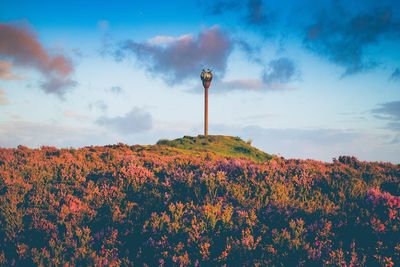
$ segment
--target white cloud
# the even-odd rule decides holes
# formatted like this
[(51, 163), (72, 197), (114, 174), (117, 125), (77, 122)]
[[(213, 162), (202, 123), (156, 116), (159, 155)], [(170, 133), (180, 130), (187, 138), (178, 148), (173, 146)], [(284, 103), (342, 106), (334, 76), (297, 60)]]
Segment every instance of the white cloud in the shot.
[(196, 36), (184, 35), (176, 38), (168, 36), (157, 36), (145, 42), (139, 42), (132, 40), (127, 40), (121, 43), (120, 48), (115, 52), (116, 60), (118, 61), (127, 57), (133, 54), (146, 70), (149, 73), (156, 75), (161, 78), (170, 85), (177, 84), (181, 84), (185, 81), (198, 77), (200, 70), (206, 66), (212, 69), (223, 76), (227, 67), (227, 60), (233, 48), (233, 41), (229, 34), (220, 29), (218, 25), (204, 30)]

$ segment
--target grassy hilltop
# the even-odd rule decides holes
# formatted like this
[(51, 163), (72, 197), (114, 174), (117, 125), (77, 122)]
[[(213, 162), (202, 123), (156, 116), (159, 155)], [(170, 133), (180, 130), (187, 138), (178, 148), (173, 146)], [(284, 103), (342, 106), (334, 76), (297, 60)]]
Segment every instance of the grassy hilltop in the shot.
[(244, 142), (241, 138), (228, 136), (216, 135), (208, 136), (200, 135), (196, 137), (186, 136), (185, 137), (173, 140), (169, 140), (163, 139), (157, 142), (157, 145), (152, 147), (153, 152), (161, 148), (158, 146), (165, 146), (175, 148), (177, 152), (195, 155), (203, 153), (210, 153), (221, 156), (233, 158), (244, 158), (260, 162), (271, 159), (272, 156), (252, 146), (250, 142)]
[(265, 153), (236, 137), (220, 136), (185, 137), (174, 140), (160, 140), (157, 144), (148, 146), (119, 144), (115, 145), (86, 147), (77, 149), (59, 149), (52, 147), (33, 149), (21, 146), (15, 149), (0, 149), (0, 266), (242, 266), (400, 266), (400, 166), (388, 163), (360, 161), (353, 157), (341, 156), (331, 164), (312, 160), (285, 159)]

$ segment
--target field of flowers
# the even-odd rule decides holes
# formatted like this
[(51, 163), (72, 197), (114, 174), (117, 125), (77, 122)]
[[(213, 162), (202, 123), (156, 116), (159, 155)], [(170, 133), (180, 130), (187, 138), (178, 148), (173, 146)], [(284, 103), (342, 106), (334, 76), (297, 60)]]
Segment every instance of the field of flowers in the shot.
[(0, 149), (0, 266), (87, 266), (221, 266), (400, 266), (400, 260), (400, 166), (387, 163), (374, 163), (362, 162), (352, 157), (340, 157), (332, 163), (307, 160), (295, 160), (276, 157), (261, 163), (247, 159), (227, 158), (206, 152), (194, 155), (147, 149), (142, 146), (119, 145), (73, 149), (58, 149), (50, 147), (31, 149), (21, 146), (16, 149)]

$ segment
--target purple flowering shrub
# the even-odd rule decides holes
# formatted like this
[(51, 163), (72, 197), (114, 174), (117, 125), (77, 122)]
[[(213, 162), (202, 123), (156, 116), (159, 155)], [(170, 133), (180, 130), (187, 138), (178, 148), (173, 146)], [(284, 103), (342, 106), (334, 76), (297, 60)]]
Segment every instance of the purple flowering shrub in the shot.
[(340, 157), (332, 163), (307, 160), (288, 160), (276, 157), (261, 163), (243, 159), (219, 157), (208, 153), (197, 155), (166, 153), (121, 144), (112, 146), (75, 149), (59, 149), (48, 147), (33, 150), (22, 146), (15, 149), (0, 149), (0, 266), (51, 266), (55, 265), (72, 266), (132, 266), (136, 265), (159, 266), (206, 266), (211, 265), (252, 266), (395, 266), (400, 264), (400, 203), (399, 190), (400, 166), (391, 164), (362, 162), (353, 157)]

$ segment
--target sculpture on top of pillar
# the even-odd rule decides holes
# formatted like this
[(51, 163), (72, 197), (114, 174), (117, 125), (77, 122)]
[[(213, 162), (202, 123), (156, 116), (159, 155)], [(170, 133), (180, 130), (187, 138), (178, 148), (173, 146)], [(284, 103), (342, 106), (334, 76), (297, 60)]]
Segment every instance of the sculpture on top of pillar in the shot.
[(204, 126), (204, 135), (207, 136), (208, 134), (208, 88), (210, 87), (212, 78), (213, 77), (212, 72), (210, 69), (203, 69), (203, 70), (200, 76), (202, 81), (203, 86), (205, 90), (205, 101)]

